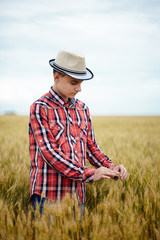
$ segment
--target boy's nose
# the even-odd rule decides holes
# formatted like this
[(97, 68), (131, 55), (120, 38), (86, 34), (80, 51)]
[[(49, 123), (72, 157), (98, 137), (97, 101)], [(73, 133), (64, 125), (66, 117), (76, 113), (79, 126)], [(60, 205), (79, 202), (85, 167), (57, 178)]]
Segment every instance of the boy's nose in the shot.
[(81, 91), (81, 85), (79, 85), (76, 87), (76, 91), (79, 92)]

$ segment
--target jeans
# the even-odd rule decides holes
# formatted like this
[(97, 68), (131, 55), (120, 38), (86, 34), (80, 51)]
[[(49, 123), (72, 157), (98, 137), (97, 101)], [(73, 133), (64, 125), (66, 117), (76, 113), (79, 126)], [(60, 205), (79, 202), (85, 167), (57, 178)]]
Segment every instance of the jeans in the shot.
[(37, 204), (39, 205), (39, 210), (41, 216), (43, 212), (44, 201), (45, 203), (46, 199), (44, 198), (41, 199), (41, 196), (36, 194), (35, 193), (32, 197), (32, 206), (35, 212)]
[[(44, 212), (44, 208), (43, 210), (44, 204), (44, 202), (48, 202), (49, 201), (45, 198), (42, 198), (41, 200), (41, 196), (36, 194), (35, 193), (32, 197), (32, 206), (35, 212), (36, 208), (37, 202), (39, 206), (39, 210), (41, 217)], [(81, 218), (84, 214), (84, 210), (85, 204), (83, 203), (84, 204), (80, 204), (79, 206), (81, 213)], [(74, 213), (74, 217), (75, 215), (75, 208), (73, 209)]]

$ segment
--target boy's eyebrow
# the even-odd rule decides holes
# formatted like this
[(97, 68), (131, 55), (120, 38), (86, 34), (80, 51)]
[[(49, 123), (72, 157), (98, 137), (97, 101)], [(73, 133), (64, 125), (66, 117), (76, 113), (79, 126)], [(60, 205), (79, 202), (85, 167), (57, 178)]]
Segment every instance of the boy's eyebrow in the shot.
[(73, 79), (70, 80), (73, 82), (79, 82), (77, 80)]
[(70, 80), (72, 81), (70, 82), (79, 83), (79, 80), (73, 79)]

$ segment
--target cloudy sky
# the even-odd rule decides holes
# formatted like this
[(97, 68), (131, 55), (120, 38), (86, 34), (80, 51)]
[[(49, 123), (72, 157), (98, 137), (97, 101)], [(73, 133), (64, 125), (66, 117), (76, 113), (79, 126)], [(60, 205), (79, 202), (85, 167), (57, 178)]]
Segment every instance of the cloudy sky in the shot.
[(82, 83), (82, 92), (76, 96), (86, 103), (90, 108), (92, 115), (160, 115), (160, 0), (152, 0), (74, 0), (26, 0), (0, 0), (0, 110), (0, 114), (13, 111), (19, 114), (29, 114), (29, 108), (33, 101), (34, 101), (49, 90), (53, 83), (52, 70), (48, 63), (49, 59), (55, 58), (59, 50), (72, 50), (81, 52), (85, 54), (87, 67), (93, 71), (95, 76), (93, 80)]

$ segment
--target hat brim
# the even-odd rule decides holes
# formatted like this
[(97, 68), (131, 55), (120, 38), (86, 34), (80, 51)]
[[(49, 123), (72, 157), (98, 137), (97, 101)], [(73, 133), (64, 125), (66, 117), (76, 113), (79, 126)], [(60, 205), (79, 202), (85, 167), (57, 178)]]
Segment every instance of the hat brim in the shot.
[(80, 80), (91, 80), (94, 76), (94, 75), (91, 70), (90, 71), (87, 67), (86, 69), (86, 72), (84, 73), (75, 73), (74, 71), (74, 73), (68, 70), (64, 69), (61, 67), (57, 66), (57, 64), (55, 64), (55, 59), (51, 59), (49, 62), (50, 66), (56, 70), (60, 72), (62, 72), (73, 78)]

